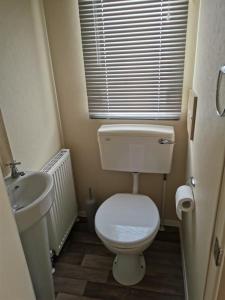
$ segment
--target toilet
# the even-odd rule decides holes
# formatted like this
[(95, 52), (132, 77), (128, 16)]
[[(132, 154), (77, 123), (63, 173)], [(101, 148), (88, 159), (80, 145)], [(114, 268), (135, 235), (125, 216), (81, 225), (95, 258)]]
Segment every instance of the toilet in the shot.
[(153, 173), (168, 174), (171, 169), (174, 142), (175, 138), (174, 130), (172, 126), (151, 125), (102, 125), (98, 130), (98, 140), (100, 153), (101, 163), (103, 170), (130, 172), (133, 174), (133, 193), (118, 193), (105, 200), (98, 209), (95, 218), (95, 229), (98, 236), (106, 247), (117, 256), (114, 260), (112, 269), (113, 275), (116, 281), (123, 285), (135, 285), (144, 278), (146, 266), (143, 251), (149, 247), (154, 239), (160, 227), (160, 218), (158, 209), (153, 200), (149, 196), (138, 194), (138, 174), (143, 173)]

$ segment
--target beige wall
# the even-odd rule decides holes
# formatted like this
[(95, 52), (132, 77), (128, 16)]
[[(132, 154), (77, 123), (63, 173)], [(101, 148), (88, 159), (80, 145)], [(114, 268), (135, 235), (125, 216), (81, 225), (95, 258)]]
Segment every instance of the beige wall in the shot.
[(11, 210), (2, 175), (1, 170), (0, 171), (0, 238), (0, 299), (9, 300), (35, 300), (34, 294), (27, 266), (23, 252), (22, 247), (17, 229), (17, 226)]
[(60, 148), (60, 139), (58, 121), (58, 115), (56, 107), (56, 99), (54, 87), (47, 43), (45, 27), (43, 24), (43, 15), (40, 1), (26, 0), (9, 0), (5, 1), (0, 1), (0, 57), (1, 61), (0, 76), (0, 106), (4, 119), (13, 155), (15, 159), (22, 162), (22, 169), (37, 170)]
[[(199, 98), (197, 110), (196, 124), (194, 141), (189, 143), (188, 176), (193, 175), (196, 179), (196, 185), (194, 192), (196, 207), (192, 215), (188, 215), (184, 217), (183, 228), (184, 245), (189, 289), (189, 299), (194, 300), (202, 300), (207, 269), (211, 240), (214, 224), (218, 198), (219, 189), (223, 164), (225, 145), (225, 118), (220, 118), (216, 115), (215, 106), (216, 81), (220, 65), (224, 63), (225, 43), (225, 21), (224, 17), (225, 13), (225, 5), (224, 0), (205, 0), (201, 2), (198, 39), (196, 57), (196, 63), (193, 84), (194, 89)], [(224, 90), (221, 96), (223, 100), (225, 96)]]
[[(87, 197), (88, 187), (93, 187), (98, 200), (102, 201), (111, 194), (118, 192), (130, 192), (132, 184), (131, 174), (125, 173), (102, 171), (100, 165), (99, 154), (96, 136), (98, 127), (103, 123), (112, 123), (116, 121), (98, 120), (90, 120), (88, 116), (88, 111), (82, 51), (78, 6), (78, 1), (69, 0), (65, 1), (55, 0), (44, 0), (44, 5), (55, 78), (61, 113), (63, 129), (66, 147), (71, 148), (78, 196), (82, 209), (85, 198)], [(176, 219), (174, 205), (174, 196), (176, 187), (184, 183), (185, 176), (186, 154), (186, 124), (185, 113), (186, 107), (184, 104), (183, 109), (183, 115), (180, 121), (160, 122), (164, 124), (174, 125), (176, 133), (176, 142), (172, 172), (168, 178), (168, 185), (166, 209), (166, 219)], [(161, 195), (162, 179), (162, 175), (141, 175), (140, 192), (151, 196), (155, 202), (159, 203)], [(188, 68), (185, 77), (185, 83), (184, 98), (187, 98), (188, 89), (191, 85), (192, 65), (193, 60), (192, 41), (192, 34), (190, 31), (189, 38), (187, 61)], [(160, 123), (151, 121), (150, 123)]]

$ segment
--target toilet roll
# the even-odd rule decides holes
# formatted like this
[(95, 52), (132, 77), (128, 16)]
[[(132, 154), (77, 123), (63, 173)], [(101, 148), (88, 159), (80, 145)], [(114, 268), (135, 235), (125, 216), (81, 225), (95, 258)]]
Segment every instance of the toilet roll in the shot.
[(193, 210), (194, 208), (194, 200), (193, 193), (191, 187), (187, 185), (184, 185), (177, 188), (175, 199), (176, 197), (176, 210), (177, 216), (179, 220), (182, 220), (182, 211), (185, 212), (189, 212)]

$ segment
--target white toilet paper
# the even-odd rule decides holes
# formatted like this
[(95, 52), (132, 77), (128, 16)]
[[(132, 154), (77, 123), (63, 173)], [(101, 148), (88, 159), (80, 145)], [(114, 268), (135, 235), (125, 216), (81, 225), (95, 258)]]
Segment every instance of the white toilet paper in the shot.
[(179, 220), (182, 220), (182, 211), (185, 212), (189, 212), (193, 210), (194, 208), (194, 199), (192, 190), (190, 186), (184, 185), (177, 188), (175, 199), (176, 197), (176, 208), (177, 218), (178, 216)]

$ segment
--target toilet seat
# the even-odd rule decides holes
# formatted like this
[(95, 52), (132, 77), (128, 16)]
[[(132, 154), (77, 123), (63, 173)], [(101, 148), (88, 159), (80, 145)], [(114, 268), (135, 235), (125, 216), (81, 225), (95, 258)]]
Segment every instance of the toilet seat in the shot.
[(115, 194), (106, 200), (99, 208), (96, 214), (95, 221), (95, 226), (96, 232), (100, 238), (116, 248), (126, 249), (138, 247), (143, 244), (147, 243), (153, 239), (158, 231), (160, 223), (159, 213), (157, 208), (153, 201), (148, 196), (133, 194)]

